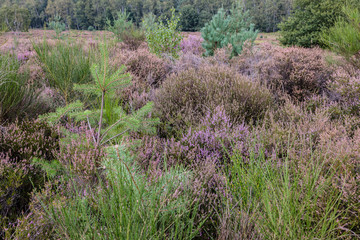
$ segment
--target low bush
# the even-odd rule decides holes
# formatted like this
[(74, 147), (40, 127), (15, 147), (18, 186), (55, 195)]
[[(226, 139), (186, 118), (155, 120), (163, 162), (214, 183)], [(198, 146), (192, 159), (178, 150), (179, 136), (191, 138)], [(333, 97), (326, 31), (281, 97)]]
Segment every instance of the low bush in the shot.
[(60, 142), (60, 146), (59, 151), (55, 152), (56, 154), (56, 158), (63, 168), (68, 171), (71, 175), (75, 176), (82, 181), (86, 181), (88, 183), (95, 181), (99, 173), (99, 169), (102, 161), (106, 155), (104, 149), (101, 147), (96, 147), (93, 138), (95, 134), (94, 129), (90, 130), (87, 128), (89, 127), (84, 124), (78, 127), (67, 127), (69, 134)]
[[(146, 22), (143, 22), (145, 29), (146, 39), (149, 48), (151, 52), (161, 57), (163, 54), (167, 54), (174, 58), (178, 58), (178, 53), (180, 50), (180, 43), (182, 39), (181, 33), (177, 30), (180, 19), (179, 17), (175, 16), (175, 9), (172, 9), (171, 12), (172, 14), (170, 19), (159, 19), (159, 21), (149, 26), (146, 25)], [(166, 21), (166, 24), (163, 23)]]
[(188, 37), (183, 39), (180, 44), (181, 49), (183, 53), (191, 53), (197, 55), (201, 55), (204, 51), (204, 50), (202, 46), (203, 39), (199, 36), (193, 35), (189, 35)]
[(197, 124), (202, 117), (209, 111), (213, 111), (217, 106), (222, 105), (226, 113), (232, 121), (239, 123), (246, 121), (256, 120), (262, 117), (264, 113), (269, 107), (272, 101), (272, 97), (268, 90), (253, 82), (232, 70), (228, 68), (220, 66), (204, 66), (197, 70), (191, 69), (170, 76), (156, 92), (154, 98), (155, 108), (160, 115), (160, 117), (165, 125), (164, 129), (170, 127), (170, 131), (178, 131)]
[(168, 75), (170, 68), (165, 60), (151, 53), (146, 48), (140, 48), (135, 51), (122, 51), (118, 52), (113, 56), (111, 58), (111, 65), (118, 67), (124, 64), (127, 72), (131, 73), (133, 81), (132, 80), (132, 85), (124, 89), (121, 95), (121, 101), (125, 108), (129, 110), (131, 109), (135, 110), (139, 109), (146, 104), (146, 102), (150, 100), (150, 96), (153, 89), (158, 88)]
[(312, 95), (320, 95), (329, 93), (328, 88), (328, 84), (332, 79), (332, 70), (327, 64), (324, 57), (324, 52), (319, 49), (307, 49), (294, 47), (288, 48), (274, 47), (268, 44), (264, 44), (253, 54), (243, 56), (243, 58), (233, 59), (232, 66), (236, 68), (239, 72), (252, 78), (258, 80), (264, 84), (276, 94), (279, 95), (287, 94), (294, 99), (302, 101)]
[(156, 179), (167, 171), (165, 169), (181, 165), (193, 169), (195, 176), (193, 184), (193, 190), (200, 203), (200, 212), (202, 216), (210, 215), (210, 217), (204, 224), (202, 231), (205, 236), (215, 236), (219, 222), (218, 216), (216, 212), (221, 210), (219, 208), (222, 196), (226, 193), (224, 179), (220, 170), (229, 163), (229, 157), (235, 149), (242, 152), (246, 157), (248, 150), (248, 140), (249, 130), (247, 126), (243, 125), (234, 124), (226, 114), (222, 107), (217, 107), (213, 113), (209, 112), (201, 119), (198, 125), (191, 128), (177, 141), (173, 138), (171, 139), (163, 139), (156, 137), (145, 136), (139, 141), (130, 141), (129, 144), (135, 156), (136, 161), (144, 172), (148, 173), (150, 179)]
[(224, 108), (219, 106), (212, 112), (207, 112), (205, 116), (198, 121), (200, 122), (190, 128), (177, 140), (173, 139), (164, 139), (153, 136), (154, 137), (146, 136), (142, 137), (140, 142), (132, 146), (134, 155), (136, 155), (136, 160), (141, 167), (146, 170), (163, 169), (165, 164), (168, 166), (174, 166), (177, 164), (184, 164), (190, 166), (205, 162), (211, 161), (219, 166), (223, 166), (228, 161), (228, 155), (232, 153), (232, 149), (236, 148), (238, 152), (242, 148), (242, 153), (246, 155), (248, 146), (247, 139), (249, 132), (248, 127), (243, 124), (236, 124), (232, 122), (225, 112)]
[(1, 161), (0, 166), (0, 200), (1, 206), (0, 208), (1, 220), (0, 224), (5, 227), (11, 227), (10, 223), (15, 223), (16, 219), (21, 216), (23, 212), (27, 211), (30, 200), (30, 194), (33, 189), (42, 187), (45, 181), (44, 174), (40, 169), (32, 165), (31, 161), (34, 157), (43, 159), (48, 162), (55, 158), (53, 152), (59, 149), (59, 136), (57, 130), (42, 122), (34, 121), (25, 121), (13, 123), (0, 130), (0, 157)]

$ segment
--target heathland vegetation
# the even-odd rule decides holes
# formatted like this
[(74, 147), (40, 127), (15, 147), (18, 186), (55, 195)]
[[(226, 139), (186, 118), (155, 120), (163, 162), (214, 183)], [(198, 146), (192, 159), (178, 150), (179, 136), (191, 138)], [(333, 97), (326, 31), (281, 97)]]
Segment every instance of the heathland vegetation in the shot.
[(38, 0), (16, 1), (6, 0), (0, 8), (0, 239), (273, 239), (360, 239), (360, 12), (357, 0), (277, 0), (211, 1), (105, 0), (101, 1), (69, 0), (48, 1)]

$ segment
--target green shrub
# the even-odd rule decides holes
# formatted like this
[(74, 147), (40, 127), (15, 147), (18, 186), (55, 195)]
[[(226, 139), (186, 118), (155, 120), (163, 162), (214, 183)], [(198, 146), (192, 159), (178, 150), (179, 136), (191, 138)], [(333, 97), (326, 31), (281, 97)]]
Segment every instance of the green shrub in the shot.
[(237, 56), (242, 52), (245, 42), (248, 41), (252, 44), (255, 40), (258, 32), (254, 30), (255, 25), (251, 23), (251, 19), (248, 11), (244, 12), (240, 6), (236, 5), (231, 11), (231, 15), (227, 15), (223, 8), (219, 9), (217, 14), (213, 17), (211, 21), (205, 25), (205, 27), (201, 30), (202, 36), (204, 40), (202, 44), (206, 51), (205, 54), (207, 56), (213, 56), (216, 49), (226, 47), (231, 43), (232, 49), (230, 54), (230, 58)]
[[(87, 121), (90, 129), (95, 131), (92, 139), (96, 148), (106, 144), (118, 137), (121, 137), (128, 132), (138, 132), (153, 133), (155, 130), (154, 126), (158, 120), (154, 118), (148, 118), (152, 110), (153, 103), (149, 102), (141, 108), (129, 114), (126, 113), (119, 103), (119, 98), (117, 95), (126, 87), (131, 84), (131, 77), (129, 73), (125, 73), (125, 66), (122, 66), (114, 72), (109, 65), (109, 55), (107, 45), (104, 44), (100, 46), (100, 57), (99, 61), (91, 66), (91, 73), (93, 81), (87, 84), (77, 84), (74, 86), (77, 91), (82, 93), (86, 96), (94, 96), (100, 104), (92, 106), (94, 108), (86, 108), (84, 103), (78, 100), (57, 109), (56, 112), (47, 114), (40, 117), (52, 123), (57, 123), (66, 116), (77, 121)], [(96, 126), (92, 128), (92, 124)]]
[(65, 23), (61, 22), (61, 17), (57, 15), (56, 15), (53, 20), (54, 21), (49, 22), (48, 24), (48, 28), (52, 30), (55, 30), (56, 34), (56, 38), (58, 38), (60, 37), (60, 33), (64, 31), (65, 31), (66, 27)]
[(61, 41), (55, 43), (55, 45), (51, 45), (44, 40), (42, 43), (34, 44), (33, 46), (37, 54), (37, 60), (49, 82), (50, 86), (56, 89), (63, 97), (65, 104), (69, 104), (72, 100), (79, 99), (79, 95), (74, 92), (73, 87), (74, 84), (78, 84), (90, 82), (92, 79), (90, 69), (92, 56), (92, 52), (85, 52), (81, 44)]
[(106, 23), (107, 27), (107, 30), (114, 33), (118, 40), (119, 41), (123, 41), (122, 37), (132, 26), (133, 28), (133, 23), (129, 21), (128, 20), (130, 16), (130, 13), (120, 11), (120, 12), (117, 13), (117, 18), (115, 19), (113, 25), (110, 20), (111, 19), (107, 19)]
[(170, 76), (155, 93), (154, 101), (156, 110), (160, 113), (161, 118), (164, 124), (176, 131), (185, 129), (190, 126), (195, 126), (199, 123), (201, 118), (209, 111), (213, 111), (218, 105), (223, 105), (226, 114), (236, 123), (241, 123), (245, 120), (247, 121), (256, 120), (262, 117), (267, 108), (270, 106), (272, 99), (270, 92), (256, 83), (251, 81), (245, 77), (226, 67), (216, 66), (204, 66), (199, 69), (190, 69)]
[(330, 50), (342, 55), (350, 62), (356, 67), (360, 68), (360, 13), (359, 9), (348, 6), (342, 9), (345, 16), (338, 19), (334, 26), (329, 29), (322, 34), (322, 40)]
[(30, 26), (31, 18), (29, 10), (25, 8), (19, 7), (19, 6), (15, 4), (9, 7), (5, 6), (0, 9), (0, 24), (5, 24), (6, 27), (8, 31), (18, 32), (19, 31), (27, 32)]
[(154, 29), (156, 24), (156, 15), (152, 14), (154, 13), (150, 13), (146, 15), (143, 18), (141, 23), (141, 27), (143, 31), (150, 30)]
[[(333, 26), (337, 18), (342, 14), (341, 9), (344, 4), (345, 4), (346, 0), (319, 0), (315, 1), (307, 0), (295, 0), (294, 5), (294, 13), (279, 25), (281, 32), (280, 42), (285, 45), (291, 46), (294, 45), (305, 47), (310, 47), (318, 45), (320, 46), (324, 46), (321, 40), (321, 32)], [(358, 6), (359, 2), (358, 0), (351, 0), (348, 2), (354, 2), (354, 6)]]
[[(172, 14), (170, 19), (166, 19), (160, 18), (158, 22), (153, 25), (155, 26), (149, 25), (145, 25), (151, 23), (143, 21), (143, 24), (146, 30), (145, 35), (146, 33), (146, 38), (150, 51), (155, 54), (159, 56), (163, 54), (168, 54), (177, 59), (180, 48), (180, 43), (182, 39), (181, 33), (177, 31), (178, 25), (180, 18), (175, 15), (175, 9), (172, 9), (171, 12)], [(162, 23), (166, 20), (166, 24)]]

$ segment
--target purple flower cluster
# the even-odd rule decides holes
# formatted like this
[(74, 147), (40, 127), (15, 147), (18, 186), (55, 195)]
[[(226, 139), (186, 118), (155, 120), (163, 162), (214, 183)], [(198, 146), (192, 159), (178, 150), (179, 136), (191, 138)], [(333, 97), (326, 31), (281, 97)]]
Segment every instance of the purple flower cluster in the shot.
[(202, 47), (202, 45), (203, 39), (200, 37), (195, 35), (191, 35), (187, 38), (182, 40), (180, 44), (180, 47), (184, 54), (185, 53), (192, 53), (196, 55), (200, 55), (204, 51)]
[(24, 62), (28, 60), (29, 60), (29, 58), (34, 54), (30, 51), (25, 51), (27, 52), (22, 52), (17, 54), (17, 57), (18, 61)]
[(220, 164), (226, 159), (228, 154), (231, 154), (234, 148), (241, 152), (245, 152), (246, 145), (245, 142), (248, 135), (249, 134), (248, 127), (243, 124), (237, 125), (233, 124), (228, 115), (226, 115), (225, 110), (221, 107), (217, 107), (214, 112), (208, 112), (206, 116), (202, 120), (198, 126), (194, 129), (190, 128), (181, 140), (181, 151), (185, 153), (192, 153), (192, 160), (199, 161), (206, 161), (211, 159)]

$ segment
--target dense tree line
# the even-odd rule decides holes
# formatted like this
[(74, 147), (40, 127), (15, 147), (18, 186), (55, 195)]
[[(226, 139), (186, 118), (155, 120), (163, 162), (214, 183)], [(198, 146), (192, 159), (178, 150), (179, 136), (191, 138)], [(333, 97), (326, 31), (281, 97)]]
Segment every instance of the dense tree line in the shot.
[[(229, 11), (233, 5), (237, 0), (224, 0), (220, 1), (216, 0), (6, 0), (0, 5), (3, 9), (16, 6), (22, 9), (27, 9), (31, 17), (30, 28), (40, 28), (44, 27), (45, 23), (51, 21), (57, 17), (61, 17), (61, 21), (66, 24), (67, 28), (85, 30), (91, 28), (98, 29), (102, 29), (106, 28), (106, 19), (113, 21), (119, 11), (126, 11), (130, 14), (130, 18), (136, 25), (140, 25), (142, 18), (151, 12), (157, 16), (163, 15), (170, 16), (171, 14), (170, 10), (174, 7), (177, 13), (181, 13), (181, 22), (182, 30), (187, 31), (199, 31), (217, 12), (221, 7)], [(292, 0), (240, 0), (245, 10), (249, 10), (256, 26), (259, 30), (269, 32), (277, 30), (277, 26), (281, 21), (283, 17), (287, 17), (291, 12), (291, 5)]]

